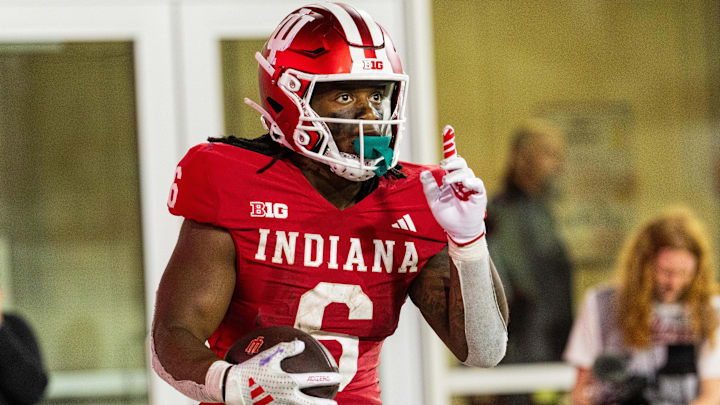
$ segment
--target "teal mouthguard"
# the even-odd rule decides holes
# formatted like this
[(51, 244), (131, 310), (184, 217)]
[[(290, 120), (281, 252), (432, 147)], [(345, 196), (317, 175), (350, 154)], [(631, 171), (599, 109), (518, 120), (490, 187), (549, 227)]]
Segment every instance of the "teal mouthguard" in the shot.
[[(378, 176), (383, 176), (388, 170), (393, 157), (393, 151), (390, 146), (391, 137), (385, 136), (364, 136), (364, 157), (367, 159), (376, 159), (381, 157), (384, 159), (377, 163), (378, 168), (373, 171)], [(359, 137), (354, 140), (354, 148), (358, 155), (360, 154), (360, 139)]]

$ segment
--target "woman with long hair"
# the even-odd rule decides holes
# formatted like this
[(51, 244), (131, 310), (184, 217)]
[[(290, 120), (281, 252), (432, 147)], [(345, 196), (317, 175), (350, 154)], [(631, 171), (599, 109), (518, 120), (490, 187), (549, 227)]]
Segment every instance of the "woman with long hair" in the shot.
[(720, 302), (709, 238), (702, 224), (690, 210), (683, 208), (673, 208), (645, 222), (627, 240), (618, 260), (615, 283), (590, 290), (573, 327), (565, 354), (565, 361), (577, 367), (577, 379), (572, 391), (574, 404), (720, 404), (720, 347), (719, 336)]

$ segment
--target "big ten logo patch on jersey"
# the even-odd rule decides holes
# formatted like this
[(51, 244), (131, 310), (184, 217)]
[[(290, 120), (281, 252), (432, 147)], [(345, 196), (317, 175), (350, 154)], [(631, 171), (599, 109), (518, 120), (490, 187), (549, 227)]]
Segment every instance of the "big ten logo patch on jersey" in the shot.
[(256, 217), (273, 218), (284, 219), (288, 218), (288, 206), (283, 203), (264, 202), (254, 201), (249, 202), (251, 208), (250, 213), (251, 217)]
[(258, 353), (264, 342), (263, 343), (264, 337), (262, 336), (258, 336), (249, 343), (245, 350), (245, 352), (249, 355), (253, 355), (257, 353)]

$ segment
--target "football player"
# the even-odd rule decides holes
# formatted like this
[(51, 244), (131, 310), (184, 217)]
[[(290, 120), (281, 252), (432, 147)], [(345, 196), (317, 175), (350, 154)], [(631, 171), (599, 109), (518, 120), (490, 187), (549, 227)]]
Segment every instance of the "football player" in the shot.
[[(487, 367), (496, 365), (505, 353), (507, 313), (503, 290), (490, 259), (484, 235), (484, 217), (487, 199), (483, 184), (460, 157), (445, 158), (439, 167), (398, 162), (398, 147), (404, 135), (407, 79), (389, 34), (365, 12), (337, 2), (300, 8), (283, 19), (256, 58), (259, 64), (260, 104), (245, 100), (259, 111), (269, 134), (253, 140), (218, 139), (193, 147), (179, 163), (168, 203), (171, 213), (185, 218), (177, 244), (159, 286), (151, 339), (154, 370), (185, 395), (200, 401), (234, 404), (381, 404), (377, 370), (382, 341), (396, 329), (401, 308), (408, 295), (432, 328), (459, 360), (468, 365)], [(339, 373), (291, 375), (282, 370), (278, 362), (303, 350), (302, 343), (285, 343), (236, 366), (221, 360), (236, 339), (257, 327), (288, 325), (307, 331), (324, 344), (337, 360)], [(335, 401), (309, 396), (299, 391), (307, 386), (340, 384)]]

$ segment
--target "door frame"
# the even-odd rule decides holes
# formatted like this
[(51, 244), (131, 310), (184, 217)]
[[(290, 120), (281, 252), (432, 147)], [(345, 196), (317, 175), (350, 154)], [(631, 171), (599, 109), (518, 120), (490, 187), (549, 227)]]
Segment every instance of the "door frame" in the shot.
[[(81, 41), (131, 41), (134, 46), (134, 64), (142, 229), (143, 245), (143, 262), (145, 278), (145, 315), (149, 326), (154, 307), (156, 286), (172, 251), (173, 242), (179, 228), (179, 221), (168, 214), (165, 206), (170, 183), (180, 150), (177, 136), (175, 68), (171, 0), (127, 0), (120, 2), (112, 0), (60, 0), (51, 2), (39, 0), (1, 0), (0, 5), (0, 43), (47, 43)], [(148, 372), (151, 387), (149, 395), (151, 403), (182, 403), (187, 400), (158, 378), (152, 372)], [(105, 376), (96, 380), (103, 386), (112, 386), (112, 377)], [(51, 380), (49, 395), (64, 390)], [(68, 376), (67, 381), (74, 381), (73, 376)]]

